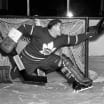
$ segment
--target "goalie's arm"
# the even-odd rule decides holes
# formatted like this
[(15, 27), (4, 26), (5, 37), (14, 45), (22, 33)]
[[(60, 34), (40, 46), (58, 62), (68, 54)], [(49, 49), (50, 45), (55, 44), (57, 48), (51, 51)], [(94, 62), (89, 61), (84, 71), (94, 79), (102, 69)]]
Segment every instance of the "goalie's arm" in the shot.
[(68, 44), (71, 45), (75, 45), (79, 44), (87, 39), (92, 38), (94, 34), (90, 34), (92, 33), (89, 34), (88, 32), (87, 36), (86, 34), (80, 34), (72, 36), (68, 36)]

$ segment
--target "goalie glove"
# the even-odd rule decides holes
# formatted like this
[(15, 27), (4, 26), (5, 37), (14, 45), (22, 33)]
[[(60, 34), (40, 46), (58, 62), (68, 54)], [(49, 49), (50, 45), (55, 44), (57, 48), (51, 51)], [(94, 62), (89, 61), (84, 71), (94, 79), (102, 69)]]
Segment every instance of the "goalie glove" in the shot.
[(104, 16), (98, 23), (96, 27), (97, 27), (97, 30), (100, 35), (104, 30)]
[(104, 25), (103, 21), (104, 23), (104, 18), (102, 18), (98, 23), (96, 26), (90, 26), (88, 29), (87, 36), (90, 38), (96, 37), (96, 38), (104, 32)]

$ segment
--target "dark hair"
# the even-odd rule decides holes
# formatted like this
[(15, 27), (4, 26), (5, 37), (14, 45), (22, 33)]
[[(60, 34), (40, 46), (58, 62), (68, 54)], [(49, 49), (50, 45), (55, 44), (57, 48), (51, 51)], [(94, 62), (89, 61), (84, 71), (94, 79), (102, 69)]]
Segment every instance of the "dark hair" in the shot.
[(62, 21), (58, 19), (53, 19), (55, 20), (52, 20), (48, 23), (47, 28), (50, 29), (55, 25), (58, 23), (62, 23)]

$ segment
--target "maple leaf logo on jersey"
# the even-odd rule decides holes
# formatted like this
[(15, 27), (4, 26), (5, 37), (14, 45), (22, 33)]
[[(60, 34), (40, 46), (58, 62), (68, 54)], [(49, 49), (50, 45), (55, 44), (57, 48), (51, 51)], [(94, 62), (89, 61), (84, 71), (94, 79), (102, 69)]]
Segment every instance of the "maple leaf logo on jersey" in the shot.
[(40, 52), (42, 54), (46, 55), (50, 55), (56, 48), (55, 49), (54, 44), (55, 43), (51, 42), (47, 44), (45, 43), (43, 44), (42, 49)]

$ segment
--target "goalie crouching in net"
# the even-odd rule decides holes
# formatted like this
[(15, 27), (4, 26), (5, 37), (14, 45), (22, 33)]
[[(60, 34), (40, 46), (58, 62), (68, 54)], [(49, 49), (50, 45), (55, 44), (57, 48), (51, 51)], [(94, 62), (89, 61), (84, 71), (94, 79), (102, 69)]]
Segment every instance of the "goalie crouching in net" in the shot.
[[(61, 29), (62, 21), (58, 19), (53, 19), (55, 20), (51, 20), (48, 24), (47, 27), (36, 26), (28, 25), (22, 25), (16, 30), (18, 31), (22, 33), (22, 34), (26, 36), (30, 36), (30, 42), (23, 50), (20, 55), (14, 55), (13, 58), (18, 67), (20, 73), (24, 80), (24, 82), (33, 82), (31, 83), (39, 82), (46, 83), (47, 81), (47, 76), (37, 77), (39, 75), (37, 74), (39, 70), (44, 72), (47, 73), (58, 70), (68, 79), (66, 80), (70, 80), (70, 78), (73, 78), (73, 80), (74, 80), (72, 84), (76, 83), (77, 86), (83, 85), (81, 87), (83, 86), (86, 87), (90, 86), (92, 84), (92, 80), (89, 78), (85, 78), (83, 73), (78, 68), (74, 66), (73, 62), (65, 56), (63, 54), (61, 57), (55, 54), (55, 50), (56, 51), (60, 48), (65, 46), (69, 46), (68, 47), (76, 45), (87, 39), (90, 39), (94, 37), (98, 34), (98, 27), (102, 27), (101, 26), (103, 22), (102, 20), (97, 24), (96, 29), (93, 29), (93, 31), (87, 33), (87, 36), (85, 33), (81, 34), (79, 34), (76, 36), (70, 36), (69, 34), (65, 35), (66, 34), (61, 34)], [(1, 44), (1, 49), (5, 51), (4, 46), (3, 48)], [(61, 67), (68, 67), (64, 69), (64, 71), (62, 70), (63, 68)], [(62, 62), (59, 66), (60, 60), (62, 60)], [(103, 30), (102, 28), (101, 32)], [(74, 86), (73, 88), (75, 88)], [(70, 76), (71, 74), (71, 77)]]

